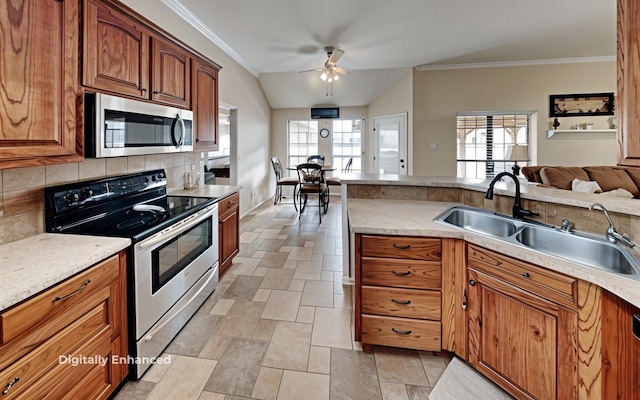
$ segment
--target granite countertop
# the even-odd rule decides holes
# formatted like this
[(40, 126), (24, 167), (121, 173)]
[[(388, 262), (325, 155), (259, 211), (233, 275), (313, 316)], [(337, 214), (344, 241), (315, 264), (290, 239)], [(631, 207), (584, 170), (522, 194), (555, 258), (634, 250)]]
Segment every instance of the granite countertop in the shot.
[[(547, 187), (539, 187), (535, 183), (520, 183), (521, 197), (525, 199), (585, 208), (596, 202), (603, 204), (610, 211), (630, 215), (640, 216), (640, 200), (622, 198), (598, 194), (591, 194)], [(446, 177), (434, 177), (386, 174), (374, 174), (340, 173), (339, 177), (343, 184), (376, 185), (402, 185), (455, 188), (486, 192), (491, 181), (478, 179)], [(514, 197), (516, 184), (509, 181), (504, 182), (497, 182), (494, 187), (494, 194)]]
[(183, 189), (172, 191), (168, 194), (176, 196), (204, 197), (209, 198), (216, 198), (221, 199), (233, 194), (237, 192), (242, 188), (241, 186), (221, 185), (199, 185), (199, 187), (194, 189)]
[(82, 235), (43, 233), (0, 246), (0, 310), (3, 310), (24, 300), (107, 258), (130, 245), (130, 239)]
[(490, 237), (437, 223), (432, 220), (451, 207), (463, 204), (446, 202), (354, 199), (349, 199), (348, 206), (350, 233), (393, 235), (424, 236), (464, 239), (466, 241), (536, 265), (590, 282), (605, 289), (640, 308), (640, 281), (604, 271), (591, 267), (576, 263), (516, 245), (497, 240)]

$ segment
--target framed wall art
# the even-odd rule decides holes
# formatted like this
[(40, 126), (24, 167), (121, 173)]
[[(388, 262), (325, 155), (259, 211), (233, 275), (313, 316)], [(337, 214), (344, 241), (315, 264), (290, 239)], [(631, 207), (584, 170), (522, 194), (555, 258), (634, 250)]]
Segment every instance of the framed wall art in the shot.
[(549, 117), (585, 116), (614, 115), (614, 92), (609, 93), (573, 94), (550, 95), (549, 110)]

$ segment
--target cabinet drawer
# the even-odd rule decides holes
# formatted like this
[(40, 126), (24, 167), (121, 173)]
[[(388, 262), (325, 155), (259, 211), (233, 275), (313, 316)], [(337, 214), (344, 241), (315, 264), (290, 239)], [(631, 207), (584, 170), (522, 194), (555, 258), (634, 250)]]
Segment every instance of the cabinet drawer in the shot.
[(99, 289), (103, 288), (119, 278), (119, 257), (115, 255), (91, 268), (22, 303), (0, 314), (0, 344), (5, 344), (24, 333), (45, 322), (67, 313), (73, 308), (80, 304)]
[(432, 261), (421, 261), (381, 258), (362, 257), (361, 270), (362, 283), (366, 285), (373, 285), (425, 289), (440, 289), (442, 280), (441, 277), (441, 263)]
[(425, 321), (412, 319), (391, 317), (385, 317), (369, 315), (362, 315), (362, 343), (414, 349), (430, 351), (441, 351), (441, 323), (434, 321)]
[(220, 217), (226, 213), (234, 210), (238, 208), (239, 204), (239, 195), (240, 194), (236, 193), (219, 201), (218, 213)]
[[(39, 379), (45, 372), (64, 367), (59, 357), (73, 354), (73, 350), (80, 344), (87, 342), (88, 338), (100, 337), (109, 345), (112, 331), (107, 324), (107, 301), (94, 308), (72, 324), (5, 369), (0, 374), (0, 384), (5, 388), (8, 383), (15, 380), (15, 383), (6, 395), (2, 397), (3, 400), (16, 398), (20, 393)], [(93, 355), (87, 353), (79, 355), (90, 357)], [(109, 292), (108, 288), (102, 290)]]
[(575, 309), (577, 298), (577, 279), (517, 260), (474, 245), (468, 245), (468, 262), (469, 266), (490, 275), (503, 280), (548, 299), (571, 307)]
[(362, 314), (373, 314), (433, 320), (439, 321), (441, 317), (441, 295), (440, 291), (405, 289), (384, 288), (378, 287), (362, 286)]
[(441, 240), (434, 238), (401, 237), (385, 236), (378, 236), (362, 235), (362, 256), (367, 257), (399, 258), (432, 261), (441, 261)]

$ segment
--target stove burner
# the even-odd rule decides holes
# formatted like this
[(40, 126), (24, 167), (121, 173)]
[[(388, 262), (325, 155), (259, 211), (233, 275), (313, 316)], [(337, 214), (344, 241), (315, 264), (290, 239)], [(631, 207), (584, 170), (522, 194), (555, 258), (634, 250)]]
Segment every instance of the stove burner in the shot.
[(141, 227), (151, 227), (162, 221), (166, 218), (166, 212), (158, 212), (151, 210), (145, 210), (141, 211), (133, 210), (128, 210), (123, 218), (123, 220), (116, 225), (117, 229), (125, 231), (127, 230), (138, 229)]

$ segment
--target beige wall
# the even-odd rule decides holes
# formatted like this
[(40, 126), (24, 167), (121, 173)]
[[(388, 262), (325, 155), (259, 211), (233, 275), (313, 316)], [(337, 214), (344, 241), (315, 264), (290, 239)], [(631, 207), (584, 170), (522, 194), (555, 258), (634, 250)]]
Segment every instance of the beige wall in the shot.
[(238, 137), (231, 142), (236, 144), (236, 149), (232, 149), (231, 162), (237, 173), (237, 182), (231, 183), (242, 186), (240, 193), (240, 211), (242, 215), (270, 196), (270, 152), (269, 148), (270, 132), (271, 108), (257, 78), (250, 73), (194, 28), (171, 11), (162, 3), (156, 0), (123, 0), (122, 2), (141, 14), (200, 53), (222, 66), (219, 76), (219, 101), (237, 108), (237, 121)]
[[(612, 165), (616, 163), (616, 142), (614, 137), (606, 139), (547, 139), (547, 132), (552, 121), (548, 116), (549, 94), (616, 92), (616, 70), (615, 62), (586, 63), (517, 67), (484, 68), (459, 70), (415, 71), (413, 78), (413, 146), (414, 175), (435, 176), (456, 176), (456, 144), (455, 135), (456, 111), (499, 111), (538, 110), (537, 128), (538, 165)], [(560, 118), (560, 129), (588, 120), (580, 117)], [(593, 128), (608, 128), (608, 116), (589, 119), (596, 124)], [(429, 144), (438, 144), (438, 150), (429, 150)]]
[[(394, 83), (377, 98), (369, 104), (368, 109), (369, 118), (370, 118), (369, 124), (370, 128), (365, 136), (364, 147), (365, 152), (364, 159), (364, 170), (369, 172), (372, 164), (372, 152), (371, 145), (373, 132), (373, 118), (393, 114), (407, 113), (407, 148), (411, 149), (413, 145), (413, 95), (413, 70), (411, 69)], [(413, 156), (408, 153), (408, 172), (412, 175), (413, 165)]]

